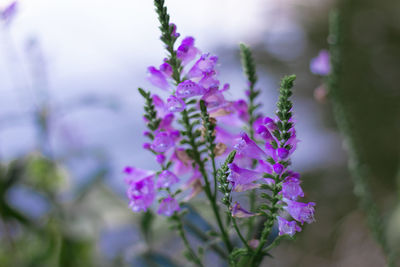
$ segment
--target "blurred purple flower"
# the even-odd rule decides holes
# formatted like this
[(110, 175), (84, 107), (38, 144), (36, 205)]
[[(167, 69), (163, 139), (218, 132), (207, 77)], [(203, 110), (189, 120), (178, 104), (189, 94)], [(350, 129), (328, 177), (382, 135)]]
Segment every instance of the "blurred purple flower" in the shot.
[(179, 98), (186, 98), (194, 96), (202, 95), (205, 93), (205, 89), (201, 86), (194, 82), (190, 80), (186, 80), (178, 85), (176, 91), (176, 96)]
[(171, 171), (165, 170), (159, 174), (158, 179), (156, 185), (157, 189), (162, 188), (168, 188), (174, 184), (179, 182), (179, 178), (173, 173)]
[(330, 66), (330, 55), (328, 51), (326, 50), (321, 50), (318, 55), (318, 56), (312, 59), (310, 63), (310, 68), (311, 72), (318, 75), (325, 76), (329, 74), (330, 72), (331, 67)]
[(255, 216), (259, 215), (251, 212), (250, 212), (243, 208), (241, 206), (238, 202), (235, 202), (234, 206), (231, 209), (231, 213), (233, 217), (238, 218), (246, 218)]
[(315, 221), (314, 216), (314, 209), (315, 203), (311, 202), (307, 203), (298, 202), (286, 199), (283, 200), (288, 204), (284, 208), (294, 219), (302, 223), (303, 224), (304, 222), (311, 223)]
[(299, 178), (291, 177), (287, 177), (282, 184), (282, 190), (281, 192), (283, 197), (287, 199), (294, 200), (295, 200), (299, 197), (304, 197), (304, 194), (300, 184), (301, 183)]
[(14, 1), (12, 2), (2, 10), (0, 10), (0, 20), (4, 22), (6, 26), (7, 25), (10, 24), (12, 20), (15, 16), (17, 12), (18, 8), (18, 2), (16, 1)]
[(235, 163), (231, 163), (233, 164), (228, 164), (229, 169), (231, 170), (229, 175), (228, 177), (228, 181), (230, 181), (233, 186), (233, 190), (237, 192), (240, 192), (256, 188), (260, 186), (261, 185), (252, 183), (263, 178), (263, 173), (238, 167)]
[(166, 105), (166, 109), (171, 112), (179, 112), (183, 111), (186, 107), (186, 106), (185, 102), (181, 99), (173, 95), (172, 95), (168, 97)]
[(142, 210), (146, 211), (148, 207), (152, 204), (155, 198), (155, 192), (153, 179), (155, 175), (155, 172), (146, 170), (139, 169), (134, 167), (125, 167), (124, 173), (128, 175), (125, 179), (125, 182), (128, 186), (127, 195), (129, 199), (129, 205), (134, 212), (138, 212)]
[(151, 145), (151, 149), (159, 153), (165, 152), (169, 149), (174, 146), (174, 138), (167, 132), (158, 132), (155, 136), (155, 137), (152, 144)]
[(295, 221), (289, 221), (279, 216), (277, 217), (278, 221), (279, 235), (283, 235), (286, 234), (290, 236), (293, 236), (296, 232), (300, 232), (301, 230), (300, 225), (299, 227)]
[(172, 216), (174, 213), (179, 211), (180, 209), (178, 201), (174, 198), (170, 196), (168, 196), (162, 200), (159, 206), (157, 213), (161, 215), (168, 216)]
[(249, 138), (247, 134), (243, 132), (241, 135), (241, 139), (238, 144), (236, 144), (234, 148), (236, 149), (239, 155), (241, 154), (247, 157), (248, 157), (259, 160), (262, 159), (266, 159), (267, 157), (266, 153), (260, 148), (258, 146), (254, 141)]
[(181, 61), (183, 66), (184, 66), (195, 58), (199, 51), (194, 45), (195, 40), (194, 39), (193, 37), (187, 37), (182, 40), (181, 44), (177, 49), (177, 56)]
[(164, 90), (168, 90), (169, 86), (167, 79), (167, 77), (159, 70), (153, 66), (149, 66), (151, 67), (148, 67), (148, 80), (155, 86), (159, 88)]

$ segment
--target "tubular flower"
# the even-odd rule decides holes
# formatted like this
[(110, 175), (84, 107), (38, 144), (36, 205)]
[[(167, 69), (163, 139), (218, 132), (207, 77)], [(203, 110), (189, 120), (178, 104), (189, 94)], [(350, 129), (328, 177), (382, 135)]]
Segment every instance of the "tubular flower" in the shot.
[(315, 221), (314, 216), (314, 209), (315, 203), (311, 202), (307, 203), (298, 202), (286, 199), (283, 200), (288, 204), (284, 208), (294, 219), (303, 224), (304, 222), (311, 223)]
[(277, 217), (278, 221), (279, 235), (283, 235), (286, 234), (290, 236), (293, 236), (296, 232), (300, 232), (301, 230), (300, 225), (299, 227), (295, 221), (289, 221), (279, 216)]
[(129, 199), (129, 205), (134, 212), (138, 212), (142, 210), (146, 211), (148, 207), (152, 204), (155, 198), (155, 191), (153, 179), (155, 175), (155, 173), (151, 171), (144, 170), (133, 167), (125, 167), (124, 173), (128, 175), (125, 179), (125, 182), (128, 186), (127, 195)]
[(266, 153), (260, 148), (258, 146), (254, 141), (249, 138), (247, 134), (243, 132), (241, 135), (241, 139), (238, 144), (234, 147), (237, 151), (239, 155), (241, 154), (247, 157), (248, 157), (259, 160), (262, 159), (266, 159), (267, 157)]
[(246, 218), (255, 216), (260, 215), (255, 213), (250, 212), (243, 208), (242, 209), (241, 205), (237, 202), (236, 201), (233, 207), (231, 207), (231, 213), (233, 217), (240, 218)]
[(169, 149), (174, 146), (174, 139), (172, 135), (171, 137), (171, 134), (167, 132), (158, 132), (155, 137), (152, 144), (151, 145), (151, 149), (159, 153), (165, 152)]
[(228, 166), (231, 171), (229, 176), (228, 177), (228, 181), (230, 181), (233, 187), (233, 191), (240, 192), (256, 188), (260, 186), (259, 184), (254, 184), (254, 182), (263, 178), (263, 173), (238, 167), (235, 163), (231, 163), (233, 164), (228, 164)]
[(173, 173), (171, 171), (165, 170), (159, 174), (158, 179), (156, 185), (157, 188), (168, 188), (174, 184), (179, 182), (179, 178)]
[(179, 211), (180, 209), (178, 201), (176, 199), (169, 195), (169, 196), (163, 199), (162, 200), (159, 206), (157, 213), (161, 215), (168, 216), (172, 216), (174, 213)]

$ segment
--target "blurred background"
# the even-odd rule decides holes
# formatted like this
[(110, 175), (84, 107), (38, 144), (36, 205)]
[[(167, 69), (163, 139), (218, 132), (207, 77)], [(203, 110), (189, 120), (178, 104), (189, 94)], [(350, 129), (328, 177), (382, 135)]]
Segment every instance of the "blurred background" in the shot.
[[(146, 79), (146, 66), (160, 64), (165, 54), (159, 38), (158, 22), (152, 1), (60, 0), (19, 0), (10, 16), (3, 11), (12, 1), (0, 0), (0, 180), (0, 204), (1, 212), (0, 235), (0, 266), (186, 266), (180, 259), (181, 243), (173, 231), (167, 231), (164, 219), (134, 214), (129, 210), (121, 170), (127, 165), (136, 165), (148, 170), (156, 166), (150, 154), (145, 157), (141, 149), (145, 127), (142, 118), (142, 100), (137, 91), (138, 86), (157, 92)], [(314, 0), (255, 0), (251, 1), (227, 0), (180, 1), (166, 0), (169, 11), (182, 36), (194, 36), (198, 47), (204, 52), (210, 52), (219, 56), (220, 81), (231, 83), (230, 98), (244, 97), (245, 79), (241, 71), (238, 44), (243, 41), (253, 48), (260, 80), (262, 110), (267, 114), (272, 114), (277, 96), (278, 83), (282, 75), (296, 73), (297, 79), (294, 96), (298, 135), (301, 141), (293, 158), (294, 168), (302, 174), (307, 200), (317, 202), (316, 223), (306, 227), (294, 242), (283, 242), (265, 262), (265, 266), (384, 266), (384, 255), (367, 230), (364, 213), (359, 210), (347, 166), (347, 154), (333, 119), (332, 107), (326, 97), (322, 78), (310, 74), (309, 62), (322, 49), (328, 49), (328, 11), (337, 7), (342, 10), (345, 42), (342, 97), (357, 135), (357, 145), (362, 152), (364, 167), (369, 169), (371, 186), (385, 223), (385, 232), (394, 247), (400, 243), (400, 175), (399, 164), (400, 92), (397, 80), (400, 70), (400, 2), (395, 0), (376, 1), (372, 0), (322, 1)], [(157, 243), (146, 230), (152, 220)], [(193, 232), (190, 238), (194, 243), (201, 238)], [(178, 255), (169, 260), (165, 255), (172, 252)]]

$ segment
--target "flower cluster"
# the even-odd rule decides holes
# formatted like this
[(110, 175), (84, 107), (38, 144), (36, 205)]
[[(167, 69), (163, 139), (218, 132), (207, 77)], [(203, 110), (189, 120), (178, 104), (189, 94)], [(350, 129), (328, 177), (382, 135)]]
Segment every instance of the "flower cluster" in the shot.
[[(289, 76), (282, 84), (280, 101), (278, 103), (277, 118), (266, 117), (262, 119), (258, 119), (254, 125), (256, 136), (265, 142), (264, 149), (260, 148), (257, 143), (250, 138), (246, 133), (242, 133), (240, 141), (235, 146), (238, 155), (250, 158), (258, 163), (256, 169), (248, 169), (248, 166), (239, 166), (234, 162), (228, 165), (231, 171), (228, 180), (232, 185), (233, 191), (240, 192), (262, 187), (272, 190), (279, 189), (276, 196), (279, 200), (278, 204), (284, 205), (282, 211), (286, 211), (295, 221), (288, 221), (281, 216), (277, 216), (280, 235), (287, 234), (292, 236), (296, 232), (301, 230), (296, 221), (302, 224), (305, 222), (310, 223), (314, 221), (314, 202), (307, 203), (297, 202), (299, 197), (304, 197), (299, 174), (289, 170), (290, 162), (290, 157), (296, 149), (298, 141), (294, 127), (294, 121), (292, 117), (292, 105), (288, 98), (291, 94), (289, 87), (294, 78)], [(248, 217), (251, 212), (245, 212), (241, 209), (232, 209), (233, 216), (240, 217), (245, 213)], [(268, 196), (269, 200), (274, 197)]]
[[(159, 171), (144, 170), (134, 167), (125, 167), (127, 190), (131, 209), (135, 212), (148, 210), (158, 197), (157, 213), (170, 218), (186, 246), (188, 258), (199, 266), (202, 266), (200, 253), (196, 253), (187, 240), (184, 229), (182, 202), (190, 200), (200, 192), (204, 192), (218, 227), (216, 234), (223, 241), (227, 254), (221, 251), (218, 244), (212, 248), (231, 263), (244, 255), (250, 266), (258, 266), (267, 252), (264, 249), (274, 224), (278, 224), (280, 236), (292, 236), (301, 230), (300, 224), (314, 222), (314, 203), (297, 202), (299, 198), (304, 197), (299, 174), (290, 169), (292, 155), (296, 149), (298, 141), (295, 130), (290, 98), (295, 76), (286, 76), (282, 80), (275, 118), (265, 117), (256, 110), (261, 106), (256, 99), (260, 92), (256, 87), (257, 78), (254, 61), (250, 49), (242, 44), (240, 48), (243, 65), (248, 82), (246, 93), (247, 99), (229, 100), (225, 96), (230, 86), (219, 81), (217, 68), (218, 58), (208, 53), (204, 53), (196, 46), (194, 37), (183, 38), (179, 45), (174, 45), (180, 36), (175, 25), (171, 23), (163, 0), (154, 0), (161, 27), (161, 40), (165, 45), (167, 56), (158, 67), (154, 66), (148, 67), (148, 81), (162, 92), (154, 95), (139, 88), (139, 92), (145, 98), (144, 117), (148, 130), (143, 133), (150, 140), (143, 144), (143, 148), (152, 153), (160, 167)], [(244, 192), (249, 192), (249, 210), (239, 203), (233, 199)], [(229, 227), (234, 228), (244, 247), (236, 249), (231, 239)], [(223, 221), (218, 203), (218, 191), (222, 193), (221, 203), (225, 205), (229, 220)], [(265, 221), (261, 234), (255, 232), (255, 221), (257, 215)], [(247, 240), (241, 232), (242, 222), (247, 222)], [(263, 199), (262, 203), (256, 203), (257, 195)], [(289, 214), (294, 220), (286, 220)], [(219, 157), (226, 156), (224, 161)], [(217, 164), (223, 161), (219, 168)]]
[[(218, 58), (207, 53), (202, 53), (195, 45), (194, 37), (186, 37), (181, 42), (176, 51), (177, 58), (181, 61), (181, 80), (176, 80), (173, 76), (173, 68), (166, 58), (158, 68), (154, 66), (148, 67), (148, 81), (157, 88), (171, 93), (165, 100), (158, 94), (147, 95), (143, 93), (148, 98), (148, 105), (145, 109), (147, 113), (144, 118), (150, 129), (144, 132), (144, 136), (148, 137), (151, 142), (143, 143), (143, 148), (153, 153), (157, 162), (161, 165), (162, 173), (151, 172), (132, 167), (128, 167), (124, 170), (127, 175), (126, 182), (128, 186), (128, 196), (130, 200), (130, 206), (134, 212), (145, 211), (151, 206), (155, 199), (157, 190), (169, 192), (167, 196), (162, 198), (158, 213), (168, 216), (179, 210), (179, 205), (171, 192), (173, 186), (179, 183), (185, 175), (190, 174), (188, 179), (179, 189), (192, 189), (183, 200), (188, 200), (201, 191), (202, 185), (198, 168), (193, 168), (193, 160), (187, 152), (182, 136), (182, 130), (176, 129), (179, 113), (190, 108), (189, 105), (199, 100), (203, 100), (213, 120), (221, 121), (215, 129), (214, 135), (217, 143), (215, 151), (216, 156), (224, 155), (233, 149), (236, 140), (239, 136), (228, 131), (221, 125), (226, 124), (243, 126), (247, 118), (247, 105), (245, 100), (228, 101), (223, 94), (229, 89), (229, 84), (224, 84), (221, 88), (216, 69)], [(176, 30), (176, 26), (172, 24), (174, 37), (180, 37)], [(195, 105), (190, 109), (199, 111), (199, 106)]]

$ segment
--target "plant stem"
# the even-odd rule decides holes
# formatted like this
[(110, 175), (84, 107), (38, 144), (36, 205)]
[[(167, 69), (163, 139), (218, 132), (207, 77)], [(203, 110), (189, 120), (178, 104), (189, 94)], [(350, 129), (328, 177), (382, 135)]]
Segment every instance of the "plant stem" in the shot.
[[(248, 96), (248, 113), (249, 117), (248, 122), (249, 135), (252, 140), (254, 140), (254, 129), (253, 125), (256, 119), (255, 111), (259, 106), (255, 104), (255, 100), (260, 92), (255, 89), (256, 81), (257, 83), (258, 78), (256, 74), (256, 69), (253, 56), (251, 51), (249, 47), (244, 44), (240, 44), (240, 48), (242, 67), (245, 74), (247, 78), (249, 87)], [(250, 211), (254, 212), (255, 210), (256, 194), (255, 190), (251, 190), (248, 195), (249, 197)], [(253, 233), (254, 221), (255, 217), (251, 217), (248, 221), (248, 229), (247, 238), (250, 239)], [(253, 168), (255, 168), (257, 164), (257, 161), (253, 161)]]
[(265, 226), (262, 232), (259, 244), (250, 260), (250, 266), (258, 266), (261, 262), (263, 256), (262, 253), (263, 248), (271, 231), (275, 221), (278, 214), (279, 208), (276, 206), (279, 200), (278, 194), (280, 190), (279, 186), (277, 185), (279, 182), (279, 175), (276, 175), (274, 179), (275, 183), (273, 184), (272, 195), (272, 199), (270, 211), (270, 214), (267, 220), (264, 225)]
[(179, 213), (175, 213), (172, 218), (172, 219), (176, 221), (177, 225), (177, 229), (182, 240), (187, 250), (190, 254), (190, 259), (198, 266), (203, 266), (202, 262), (192, 248), (190, 244), (187, 239), (186, 235), (184, 231), (182, 219), (180, 214)]
[(181, 112), (182, 116), (182, 121), (186, 130), (185, 133), (189, 140), (189, 144), (191, 148), (191, 155), (196, 164), (198, 165), (200, 173), (202, 174), (205, 185), (204, 190), (209, 201), (212, 207), (213, 212), (216, 218), (221, 234), (223, 240), (226, 246), (228, 251), (231, 252), (233, 248), (228, 235), (224, 228), (219, 212), (217, 204), (211, 190), (210, 184), (208, 178), (207, 172), (206, 172), (203, 160), (201, 158), (197, 142), (196, 143), (195, 137), (193, 133), (193, 128), (191, 124), (190, 125), (190, 120), (188, 115), (188, 111), (186, 109)]

